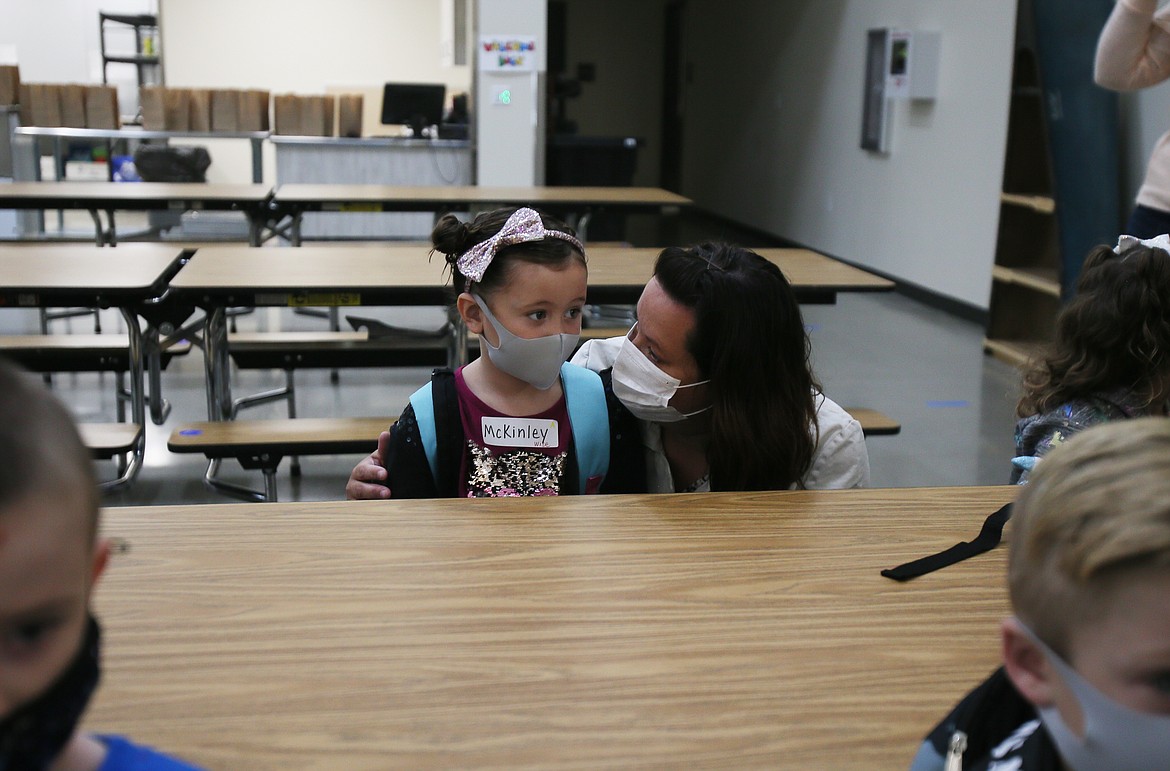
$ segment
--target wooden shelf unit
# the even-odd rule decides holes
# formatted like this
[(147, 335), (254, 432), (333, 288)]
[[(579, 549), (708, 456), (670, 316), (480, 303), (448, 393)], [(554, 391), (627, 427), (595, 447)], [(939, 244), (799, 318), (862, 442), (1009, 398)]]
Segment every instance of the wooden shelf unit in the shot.
[(1023, 366), (1051, 335), (1061, 296), (1061, 259), (1053, 176), (1043, 92), (1038, 61), (1024, 33), (1017, 42), (1013, 71), (1012, 88), (996, 251), (990, 307), (990, 318), (983, 351), (1015, 366)]
[(1024, 365), (1053, 335), (1062, 300), (1074, 289), (1083, 258), (1094, 245), (1112, 242), (1116, 237), (1120, 207), (1117, 96), (1092, 85), (1092, 69), (1098, 32), (1114, 6), (1109, 0), (1084, 0), (1084, 18), (1072, 18), (1059, 0), (1019, 0), (1000, 211), (985, 352), (1016, 365)]

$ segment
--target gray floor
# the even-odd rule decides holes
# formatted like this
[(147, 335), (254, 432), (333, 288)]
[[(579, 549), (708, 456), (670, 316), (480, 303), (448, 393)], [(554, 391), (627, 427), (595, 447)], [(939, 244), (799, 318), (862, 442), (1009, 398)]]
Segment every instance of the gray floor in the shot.
[[(834, 306), (806, 306), (804, 310), (813, 345), (815, 367), (828, 395), (844, 406), (871, 406), (901, 421), (900, 435), (873, 437), (868, 441), (874, 487), (1005, 484), (1012, 447), (1013, 409), (1019, 374), (1012, 368), (981, 353), (982, 328), (898, 294), (844, 294)], [(166, 450), (166, 438), (178, 423), (207, 417), (201, 353), (197, 350), (173, 363), (163, 375), (163, 392), (174, 408), (165, 425), (148, 427), (148, 456), (139, 477), (130, 490), (107, 497), (110, 505), (164, 504), (231, 500), (204, 488), (201, 479), (206, 464), (200, 456), (174, 455)], [(339, 385), (330, 384), (328, 371), (301, 371), (297, 376), (301, 417), (397, 414), (414, 388), (429, 376), (426, 368), (343, 371)], [(278, 475), (278, 494), (282, 501), (340, 499), (355, 456), (304, 457), (301, 477), (291, 477), (286, 460)], [(114, 415), (114, 380), (107, 374), (56, 375), (53, 388), (82, 421), (109, 421)], [(263, 310), (240, 319), (240, 329), (322, 329), (323, 321), (294, 315), (288, 310)], [(362, 309), (362, 314), (425, 327), (442, 323), (439, 309)], [(236, 396), (283, 384), (282, 372), (233, 372)], [(0, 334), (37, 331), (34, 311), (0, 309)], [(259, 475), (226, 462), (222, 477), (259, 487)], [(284, 406), (280, 403), (252, 409), (248, 417), (282, 417)], [(90, 329), (87, 319), (54, 322), (81, 332)], [(108, 329), (117, 328), (120, 319), (108, 311), (103, 317)]]

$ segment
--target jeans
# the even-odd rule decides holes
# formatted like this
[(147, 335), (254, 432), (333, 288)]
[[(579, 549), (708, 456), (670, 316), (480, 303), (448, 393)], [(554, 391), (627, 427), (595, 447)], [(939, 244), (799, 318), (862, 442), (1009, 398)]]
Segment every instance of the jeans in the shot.
[(1137, 204), (1134, 209), (1123, 233), (1143, 239), (1153, 238), (1158, 235), (1170, 233), (1170, 212), (1152, 208)]

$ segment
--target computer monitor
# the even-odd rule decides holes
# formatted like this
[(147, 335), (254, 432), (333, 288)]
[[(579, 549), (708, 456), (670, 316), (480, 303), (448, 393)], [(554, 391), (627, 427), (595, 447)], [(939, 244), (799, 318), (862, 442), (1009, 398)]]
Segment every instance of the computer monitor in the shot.
[(424, 127), (442, 123), (446, 88), (444, 84), (386, 83), (384, 87), (381, 117), (381, 123), (385, 125), (398, 124), (409, 125), (416, 137), (421, 136)]

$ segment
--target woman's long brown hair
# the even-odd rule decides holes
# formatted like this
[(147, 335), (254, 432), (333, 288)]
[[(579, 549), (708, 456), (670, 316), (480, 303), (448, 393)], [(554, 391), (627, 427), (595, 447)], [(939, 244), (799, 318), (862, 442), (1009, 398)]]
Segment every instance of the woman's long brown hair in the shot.
[(710, 384), (712, 396), (712, 437), (708, 452), (712, 490), (752, 490), (785, 489), (799, 483), (811, 464), (816, 444), (816, 411), (814, 391), (821, 390), (810, 369), (810, 347), (793, 289), (778, 267), (750, 250), (719, 243), (703, 243), (687, 248), (668, 248), (659, 255), (654, 274), (669, 296), (695, 311), (697, 325), (686, 346)]

